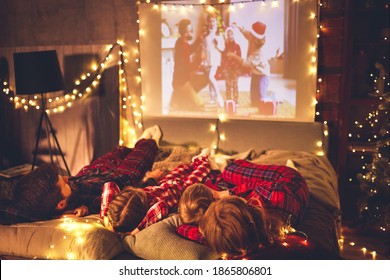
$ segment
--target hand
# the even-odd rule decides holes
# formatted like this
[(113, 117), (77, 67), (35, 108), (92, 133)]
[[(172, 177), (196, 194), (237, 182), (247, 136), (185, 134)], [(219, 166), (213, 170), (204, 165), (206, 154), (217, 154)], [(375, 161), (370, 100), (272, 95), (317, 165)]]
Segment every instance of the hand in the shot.
[(241, 32), (243, 32), (243, 27), (242, 26), (238, 26), (236, 22), (234, 22), (230, 25), (234, 28), (236, 28)]
[(235, 55), (235, 54), (231, 52), (229, 52), (225, 55), (228, 57), (233, 57), (234, 59)]
[(107, 216), (103, 216), (103, 223), (105, 227), (109, 230), (113, 232), (115, 232), (110, 222), (109, 221)]
[(133, 230), (130, 234), (132, 235), (136, 235), (139, 231), (139, 229), (137, 228)]
[(75, 210), (74, 208), (73, 215), (74, 213), (76, 217), (82, 217), (88, 215), (89, 213), (88, 207), (87, 207), (83, 205), (79, 207), (78, 206)]
[(157, 169), (150, 171), (146, 172), (146, 176), (144, 177), (148, 178), (152, 178), (156, 180), (157, 182), (164, 176), (165, 172), (163, 170), (159, 169)]
[(213, 190), (212, 190), (213, 195), (214, 199), (219, 199), (223, 197), (231, 195), (230, 194), (228, 190), (219, 191)]

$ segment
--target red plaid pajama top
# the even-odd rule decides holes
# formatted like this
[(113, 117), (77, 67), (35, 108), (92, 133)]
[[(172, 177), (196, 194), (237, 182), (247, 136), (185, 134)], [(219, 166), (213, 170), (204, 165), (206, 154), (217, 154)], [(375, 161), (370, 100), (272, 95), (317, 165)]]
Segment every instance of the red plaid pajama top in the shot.
[[(227, 166), (221, 174), (214, 179), (211, 186), (211, 180), (208, 180), (208, 187), (216, 189), (220, 186), (224, 188), (230, 186), (229, 190), (231, 194), (241, 197), (247, 200), (249, 204), (257, 207), (261, 206), (267, 209), (277, 211), (285, 220), (285, 222), (290, 222), (292, 226), (296, 225), (301, 219), (308, 204), (309, 193), (305, 179), (295, 170), (286, 166), (280, 165), (260, 165), (243, 160), (236, 160)], [(182, 236), (202, 244), (207, 244), (197, 227), (192, 225), (184, 224), (176, 229), (177, 233)]]
[(161, 179), (158, 186), (150, 186), (143, 189), (147, 194), (150, 207), (145, 217), (137, 227), (140, 230), (156, 222), (161, 220), (170, 213), (176, 210), (180, 198), (185, 189), (189, 186), (195, 183), (201, 183), (209, 174), (211, 169), (207, 156), (197, 157), (191, 164), (185, 164), (177, 166), (177, 167)]
[(307, 206), (309, 194), (307, 185), (305, 179), (295, 170), (283, 165), (260, 165), (243, 160), (236, 160), (228, 165), (222, 173), (222, 177), (226, 182), (234, 185), (230, 192), (247, 200), (249, 204), (256, 206), (262, 206), (270, 210), (274, 210), (282, 215), (288, 221), (293, 225), (300, 221)]
[(105, 182), (114, 182), (121, 189), (127, 186), (134, 186), (138, 185), (144, 176), (147, 170), (151, 170), (158, 148), (156, 142), (151, 139), (140, 139), (132, 149), (122, 146), (117, 146), (114, 150), (92, 162), (91, 164), (82, 168), (76, 176), (69, 178), (69, 185), (78, 193), (74, 200), (70, 202), (69, 209), (74, 209), (81, 205), (86, 205), (89, 209), (89, 213), (99, 213), (100, 208), (102, 189)]

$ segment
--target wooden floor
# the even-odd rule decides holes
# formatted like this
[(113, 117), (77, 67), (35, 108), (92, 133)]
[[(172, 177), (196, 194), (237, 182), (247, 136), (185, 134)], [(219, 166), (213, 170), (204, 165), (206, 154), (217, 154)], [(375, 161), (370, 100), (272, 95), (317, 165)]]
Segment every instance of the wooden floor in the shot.
[(344, 259), (351, 260), (390, 260), (390, 254), (389, 241), (390, 237), (389, 232), (385, 232), (377, 230), (361, 230), (350, 227), (347, 225), (342, 226), (342, 237), (340, 249), (341, 255)]

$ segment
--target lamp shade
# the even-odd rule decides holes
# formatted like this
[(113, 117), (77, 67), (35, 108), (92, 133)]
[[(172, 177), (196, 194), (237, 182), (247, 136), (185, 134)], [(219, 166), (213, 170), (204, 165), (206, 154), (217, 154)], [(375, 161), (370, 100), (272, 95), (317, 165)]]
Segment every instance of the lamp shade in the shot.
[(22, 52), (14, 53), (14, 63), (15, 77), (16, 93), (24, 95), (35, 94), (59, 91), (64, 89), (64, 82), (60, 67), (58, 60), (57, 54), (55, 50), (50, 50), (48, 51)]

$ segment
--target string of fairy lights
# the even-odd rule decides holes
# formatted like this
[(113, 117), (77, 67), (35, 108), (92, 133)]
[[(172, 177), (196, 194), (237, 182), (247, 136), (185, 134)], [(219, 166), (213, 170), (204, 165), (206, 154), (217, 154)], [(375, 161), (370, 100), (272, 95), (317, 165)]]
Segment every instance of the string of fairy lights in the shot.
[[(119, 48), (119, 63), (120, 103), (120, 136), (119, 145), (133, 146), (136, 141), (138, 132), (143, 130), (143, 111), (145, 100), (145, 96), (142, 92), (141, 88), (142, 78), (142, 73), (140, 57), (140, 36), (143, 36), (143, 32), (140, 28), (139, 8), (135, 21), (138, 28), (138, 35), (136, 39), (136, 46), (133, 51), (135, 66), (138, 74), (134, 76), (139, 89), (130, 93), (129, 88), (128, 74), (126, 74), (126, 69), (125, 64), (128, 63), (127, 55), (123, 50), (123, 42), (119, 41), (109, 47), (107, 54), (100, 63), (92, 66), (91, 70), (82, 75), (75, 81), (73, 90), (63, 96), (53, 98), (48, 100), (47, 105), (47, 113), (60, 113), (68, 108), (72, 107), (73, 102), (80, 100), (92, 94), (94, 88), (96, 88), (100, 81), (102, 73), (107, 63), (113, 59), (112, 51), (117, 47)], [(232, 12), (242, 7), (247, 3), (254, 2), (260, 2), (265, 7), (273, 8), (278, 6), (280, 1), (276, 0), (249, 0), (237, 1), (233, 3), (229, 1), (222, 0), (210, 2), (206, 0), (194, 0), (159, 1), (146, 0), (137, 2), (137, 6), (143, 3), (153, 5), (153, 9), (190, 9), (196, 6), (202, 5), (203, 6), (207, 5), (208, 9), (212, 9), (218, 5), (229, 5), (229, 11)], [(317, 24), (317, 32), (308, 51), (310, 58), (306, 66), (310, 75), (317, 76), (318, 49), (317, 42), (325, 28), (321, 23), (319, 15), (322, 5), (321, 1), (317, 1), (316, 10), (311, 11), (308, 16), (312, 20), (316, 20)], [(25, 98), (9, 94), (14, 91), (7, 81), (3, 81), (3, 93), (9, 96), (9, 100), (14, 104), (17, 109), (23, 108), (24, 110), (35, 109), (39, 110), (39, 94), (30, 98)], [(221, 140), (225, 141), (227, 137), (223, 129), (223, 123), (228, 121), (228, 115), (220, 113), (214, 123), (210, 123), (210, 132), (215, 135), (215, 139), (212, 144), (212, 148), (217, 151)], [(322, 77), (317, 77), (317, 84), (315, 98), (313, 102), (316, 109), (315, 114), (316, 121), (323, 121), (326, 129), (327, 120), (323, 120), (318, 104), (321, 99), (321, 94), (320, 85), (323, 81)], [(377, 118), (378, 114), (377, 111), (372, 111), (367, 117), (368, 125), (373, 126), (378, 122)], [(374, 260), (378, 253), (374, 251), (370, 252), (365, 246), (361, 248), (363, 256), (370, 254)], [(356, 120), (355, 124), (360, 129), (366, 127), (360, 122)], [(344, 237), (341, 236), (339, 242), (341, 250), (344, 245)], [(297, 5), (306, 0), (291, 0), (291, 2)], [(349, 242), (349, 246), (359, 246), (356, 242)], [(75, 258), (70, 251), (69, 259)], [(328, 130), (325, 130), (323, 135), (328, 136)], [(369, 141), (374, 140), (377, 136), (374, 135)], [(68, 219), (67, 224), (73, 221)], [(349, 137), (354, 137), (350, 132)], [(323, 155), (322, 151), (317, 155)], [(378, 81), (376, 76), (374, 81)], [(359, 138), (359, 133), (355, 136)]]
[[(139, 87), (139, 94), (128, 94), (128, 83), (125, 72), (125, 66), (122, 49), (123, 42), (119, 42), (111, 46), (104, 60), (100, 64), (92, 66), (92, 72), (88, 72), (75, 81), (75, 89), (70, 93), (60, 97), (50, 98), (47, 103), (47, 113), (59, 113), (72, 106), (72, 103), (78, 99), (81, 99), (91, 94), (93, 90), (99, 83), (100, 78), (106, 62), (112, 59), (111, 52), (115, 46), (120, 46), (120, 76), (121, 102), (120, 106), (121, 110), (120, 114), (121, 118), (120, 123), (120, 137), (119, 144), (131, 146), (135, 144), (138, 132), (143, 130), (143, 105), (145, 101), (145, 96), (141, 90), (142, 75), (140, 57), (140, 37), (144, 33), (139, 27), (140, 21), (138, 8), (136, 22), (139, 32), (136, 41), (137, 46), (134, 50), (135, 61), (138, 72), (136, 78), (136, 82)], [(199, 5), (206, 6), (210, 10), (219, 5), (229, 5), (229, 11), (234, 12), (236, 7), (241, 8), (247, 3), (254, 2), (260, 2), (262, 6), (273, 8), (278, 7), (280, 1), (274, 0), (267, 1), (263, 0), (247, 0), (231, 2), (220, 0), (213, 3), (209, 3), (205, 0), (191, 1), (158, 1), (146, 0), (137, 2), (138, 5), (144, 3), (153, 5), (153, 9), (180, 9), (193, 8)], [(218, 150), (220, 141), (225, 141), (226, 137), (221, 124), (229, 119), (225, 113), (218, 114), (218, 120), (217, 124), (210, 124), (210, 132), (216, 134), (216, 139), (211, 145), (213, 149)], [(26, 111), (31, 108), (39, 109), (39, 94), (30, 99), (17, 96), (10, 96), (9, 100), (15, 104), (15, 108), (22, 108)], [(317, 71), (317, 48), (316, 44), (317, 38), (313, 38), (313, 42), (309, 50), (311, 58), (308, 64), (308, 70), (311, 75), (316, 75)], [(3, 87), (3, 92), (8, 95), (10, 91), (9, 85), (5, 81)], [(318, 10), (310, 13), (309, 17), (313, 20), (317, 19)], [(305, 0), (291, 0), (293, 3), (297, 4)], [(321, 113), (317, 110), (315, 114), (317, 116)], [(314, 105), (319, 102), (314, 99)], [(324, 131), (326, 137), (329, 131)], [(319, 155), (323, 154), (320, 150)], [(85, 81), (91, 81), (87, 84)], [(84, 88), (80, 89), (83, 84)]]
[[(138, 95), (136, 91), (130, 93), (125, 64), (128, 63), (127, 54), (123, 49), (124, 41), (118, 41), (107, 47), (107, 53), (99, 64), (93, 64), (90, 70), (80, 75), (80, 77), (74, 81), (74, 88), (69, 92), (59, 96), (48, 98), (46, 111), (48, 114), (64, 112), (67, 108), (71, 108), (76, 101), (82, 100), (93, 94), (100, 82), (103, 73), (107, 65), (111, 65), (115, 57), (113, 54), (114, 49), (118, 47), (118, 68), (120, 99), (120, 137), (119, 144), (129, 146), (134, 145), (137, 139), (137, 133), (143, 129), (143, 122), (142, 105), (144, 98)], [(7, 81), (3, 81), (3, 92), (8, 98), (10, 102), (14, 104), (15, 109), (22, 109), (26, 111), (31, 110), (40, 110), (40, 94), (26, 97), (14, 95), (13, 87)], [(135, 79), (140, 82), (140, 76)], [(136, 57), (135, 62), (138, 63), (139, 61)]]
[(63, 234), (59, 239), (53, 238), (56, 240), (64, 240), (64, 242), (49, 242), (48, 247), (46, 253), (46, 259), (62, 259), (64, 255), (69, 260), (84, 259), (81, 257), (84, 253), (82, 249), (85, 243), (89, 233), (92, 229), (97, 228), (104, 228), (103, 223), (100, 218), (96, 217), (75, 218), (71, 216), (64, 216), (61, 222), (58, 227), (58, 234)]
[[(110, 47), (108, 52), (104, 59), (100, 63), (92, 65), (90, 70), (85, 73), (81, 74), (79, 78), (74, 81), (74, 88), (70, 92), (63, 95), (48, 99), (47, 106), (47, 114), (63, 112), (68, 107), (72, 107), (72, 105), (76, 100), (84, 98), (92, 93), (94, 88), (96, 88), (100, 81), (102, 73), (108, 61), (112, 59), (112, 52), (115, 45), (119, 44), (117, 43)], [(14, 91), (7, 81), (3, 81), (3, 92), (7, 95), (9, 95), (9, 100), (14, 103), (16, 109), (22, 108), (26, 111), (33, 109), (40, 110), (39, 94), (28, 97), (15, 96), (10, 93)]]
[[(62, 112), (67, 108), (71, 107), (73, 102), (83, 98), (91, 94), (93, 90), (100, 82), (101, 74), (105, 67), (105, 63), (112, 59), (112, 51), (115, 46), (120, 46), (120, 59), (119, 63), (120, 67), (121, 97), (121, 116), (132, 116), (130, 117), (125, 117), (121, 126), (121, 131), (120, 144), (134, 144), (138, 128), (143, 130), (142, 113), (143, 104), (145, 100), (145, 96), (141, 94), (133, 96), (128, 93), (128, 83), (125, 73), (125, 64), (126, 60), (122, 48), (123, 42), (117, 42), (109, 48), (109, 50), (103, 61), (99, 64), (93, 65), (91, 71), (81, 75), (75, 82), (75, 87), (70, 93), (57, 97), (48, 99), (47, 106), (47, 113), (57, 113)], [(197, 5), (208, 5), (211, 9), (216, 5), (229, 5), (232, 7), (241, 7), (248, 2), (260, 1), (267, 6), (267, 2), (263, 0), (250, 0), (231, 3), (226, 3), (227, 1), (221, 0), (216, 3), (210, 4), (206, 4), (206, 0), (192, 1), (160, 1), (154, 3), (150, 0), (146, 0), (143, 2), (153, 4), (156, 9), (160, 8), (163, 9), (183, 7), (187, 7), (191, 8)], [(31, 98), (28, 98), (10, 95), (9, 100), (15, 104), (15, 108), (23, 108), (25, 111), (31, 108), (40, 109), (39, 95), (35, 95)], [(316, 74), (317, 50), (316, 43), (309, 50), (312, 55), (311, 60), (308, 67), (311, 74)], [(318, 0), (317, 10), (310, 13), (310, 18), (316, 19), (318, 28), (317, 39), (320, 37), (321, 32), (324, 28), (320, 22), (318, 15), (323, 4)], [(212, 146), (217, 149), (219, 140), (223, 141), (227, 136), (219, 131), (223, 126), (210, 125), (210, 131), (218, 134), (219, 139)], [(137, 47), (134, 52), (136, 56), (135, 61), (140, 75), (136, 77), (137, 82), (141, 84), (141, 73), (139, 53), (139, 38), (136, 38)], [(12, 91), (7, 81), (3, 81), (3, 91), (7, 96)], [(225, 121), (229, 118), (221, 113), (218, 117), (220, 123)], [(321, 94), (319, 85), (314, 103), (317, 104)], [(374, 119), (378, 114), (374, 111), (368, 115), (368, 119)], [(272, 0), (270, 7), (277, 7), (278, 1)], [(356, 127), (363, 128), (363, 124), (355, 120)], [(318, 120), (321, 113), (317, 108), (315, 114)], [(138, 12), (136, 22), (139, 27), (139, 14)], [(322, 78), (318, 77), (318, 84), (322, 83)], [(291, 0), (297, 4), (300, 0)], [(84, 83), (87, 79), (91, 83)], [(325, 131), (326, 137), (329, 132)], [(350, 139), (353, 134), (349, 133)], [(139, 5), (143, 1), (138, 1)], [(143, 34), (140, 29), (139, 34)], [(326, 119), (323, 123), (327, 124)], [(129, 115), (126, 111), (130, 111)], [(358, 133), (357, 137), (360, 137)]]
[[(148, 4), (153, 5), (153, 10), (164, 10), (191, 9), (197, 6), (202, 6), (207, 8), (208, 12), (212, 12), (219, 5), (229, 5), (229, 12), (234, 13), (238, 9), (243, 8), (246, 3), (259, 2), (263, 8), (275, 8), (279, 7), (281, 1), (273, 0), (252, 0), (234, 1), (234, 2), (222, 0), (212, 2), (204, 0), (184, 1), (179, 0), (171, 1), (161, 1), (146, 0), (142, 1), (138, 1), (137, 4)], [(218, 152), (220, 142), (226, 140), (227, 136), (223, 128), (223, 123), (230, 120), (229, 119), (228, 115), (224, 113), (219, 113), (215, 123), (210, 123), (210, 132), (215, 135), (213, 143), (211, 144), (211, 148)], [(317, 37), (314, 37), (312, 42), (308, 50), (310, 58), (307, 66), (309, 75), (314, 76), (317, 74), (317, 39), (319, 36), (319, 27), (317, 33)], [(317, 9), (310, 12), (308, 16), (310, 20), (318, 20), (318, 15), (320, 4), (318, 1)], [(297, 5), (307, 0), (291, 0), (293, 4)], [(328, 136), (327, 126), (325, 126), (324, 137)], [(319, 102), (315, 98), (312, 105), (314, 106)], [(318, 155), (324, 155), (323, 150), (318, 151)], [(316, 117), (320, 115), (318, 109), (315, 113)], [(143, 33), (141, 29), (139, 33), (142, 37)], [(139, 23), (139, 19), (137, 19), (137, 23)], [(322, 143), (318, 146), (322, 147)]]
[[(377, 108), (373, 108), (363, 120), (354, 119), (354, 126), (348, 134), (349, 140), (363, 140), (371, 143), (375, 142), (378, 138), (377, 130), (377, 126), (379, 123), (379, 119), (378, 119), (380, 115)], [(383, 101), (384, 96), (383, 95), (384, 85), (390, 86), (388, 75), (370, 73), (370, 76), (373, 80), (374, 90), (373, 94), (370, 94), (373, 98), (377, 98), (379, 102)], [(356, 147), (351, 146), (351, 153), (361, 153), (361, 160), (365, 159), (367, 155), (371, 155), (372, 153), (377, 151), (377, 149), (364, 148)], [(319, 31), (317, 36), (319, 39), (322, 32), (328, 32), (327, 28), (323, 24), (318, 21), (318, 29)], [(380, 39), (387, 43), (389, 39), (386, 34)], [(363, 132), (371, 131), (374, 133), (367, 136), (363, 136)], [(322, 77), (318, 77), (318, 85), (320, 85), (323, 81)], [(317, 90), (318, 99), (320, 98), (321, 94), (319, 86)], [(318, 7), (320, 10), (323, 6), (320, 0)], [(367, 168), (367, 163), (361, 166), (363, 170)], [(317, 109), (316, 114), (317, 118), (320, 116), (320, 112)], [(384, 9), (388, 9), (388, 5), (384, 5)], [(353, 178), (347, 179), (352, 183)], [(389, 59), (384, 56), (383, 60)], [(388, 115), (387, 111), (383, 112)], [(380, 67), (380, 65), (376, 65), (376, 67)], [(389, 134), (388, 130), (385, 134)], [(324, 123), (328, 122), (325, 119)], [(366, 137), (366, 139), (362, 138)], [(379, 157), (381, 156), (379, 153)], [(351, 132), (356, 131), (358, 132)]]
[[(379, 138), (378, 131), (379, 133), (380, 117), (388, 118), (388, 110), (381, 111), (385, 116), (381, 115), (378, 109), (378, 106), (374, 104), (364, 119), (357, 119), (353, 120), (354, 126), (349, 129), (352, 130), (348, 132), (348, 138), (351, 143), (354, 143), (349, 148), (352, 153), (360, 156), (360, 158), (363, 162), (361, 169), (363, 173), (367, 170), (369, 163), (363, 161), (370, 159), (373, 154), (377, 154), (379, 158), (382, 157), (379, 149), (375, 144)], [(388, 74), (384, 75), (383, 71), (379, 71), (379, 75), (374, 73), (370, 74), (374, 88), (373, 92), (369, 94), (373, 99), (377, 99), (378, 103), (382, 103), (386, 95), (384, 91), (385, 84), (388, 88), (390, 84)], [(348, 247), (346, 250), (353, 248), (357, 248), (362, 253), (362, 257), (366, 259), (376, 259), (378, 255), (386, 255), (388, 252), (378, 252), (354, 241), (350, 240), (347, 241), (343, 235), (339, 239), (340, 251)], [(319, 22), (319, 33), (326, 32), (331, 32)], [(386, 42), (390, 39), (385, 35), (380, 39), (384, 42)], [(384, 232), (387, 230), (384, 226), (379, 226), (379, 230)], [(373, 145), (358, 145), (359, 141), (361, 143), (367, 142)], [(323, 80), (320, 76), (318, 79), (318, 85), (322, 84)], [(348, 178), (348, 182), (352, 182), (356, 179), (352, 177)], [(319, 87), (317, 90), (318, 97), (321, 95)], [(388, 62), (388, 57), (384, 56), (383, 60)], [(388, 128), (385, 132), (388, 138), (389, 133)], [(320, 113), (316, 111), (316, 116), (320, 117)], [(319, 8), (323, 7), (322, 3), (319, 3)], [(384, 5), (384, 9), (388, 9), (388, 5)], [(374, 66), (380, 68), (380, 64)]]

